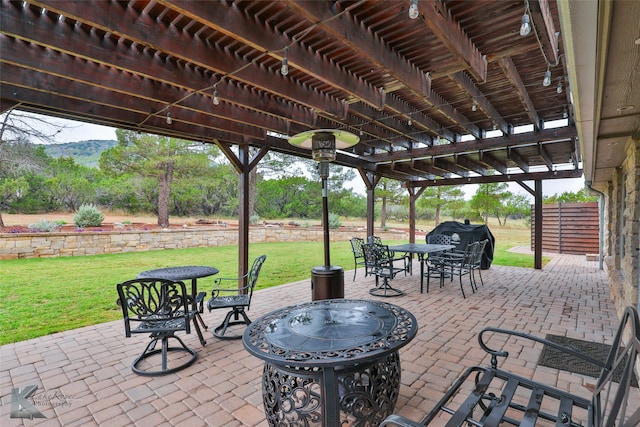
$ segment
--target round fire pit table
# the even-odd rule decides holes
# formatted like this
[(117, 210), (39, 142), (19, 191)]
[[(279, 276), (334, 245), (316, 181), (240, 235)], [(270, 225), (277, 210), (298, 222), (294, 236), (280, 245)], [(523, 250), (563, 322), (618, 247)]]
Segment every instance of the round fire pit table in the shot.
[(260, 317), (247, 328), (243, 336), (244, 347), (253, 355), (265, 361), (262, 380), (264, 409), (269, 425), (316, 425), (326, 427), (349, 425), (376, 425), (393, 411), (398, 396), (401, 370), (398, 350), (414, 338), (417, 331), (417, 319), (407, 310), (388, 303), (366, 300), (328, 299), (282, 308)]

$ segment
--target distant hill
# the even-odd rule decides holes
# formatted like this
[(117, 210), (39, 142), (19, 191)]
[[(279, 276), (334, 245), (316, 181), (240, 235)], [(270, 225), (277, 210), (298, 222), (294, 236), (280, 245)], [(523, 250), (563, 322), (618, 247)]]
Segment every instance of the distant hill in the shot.
[(116, 140), (85, 140), (87, 141), (82, 141), (58, 144), (45, 145), (45, 151), (49, 156), (57, 158), (62, 157), (72, 157), (78, 163), (90, 167), (98, 167), (99, 158), (102, 152), (118, 144)]

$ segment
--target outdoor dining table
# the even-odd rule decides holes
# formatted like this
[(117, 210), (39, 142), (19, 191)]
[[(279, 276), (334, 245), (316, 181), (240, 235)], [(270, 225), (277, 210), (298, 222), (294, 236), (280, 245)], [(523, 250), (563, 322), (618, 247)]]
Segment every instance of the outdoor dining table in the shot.
[(270, 426), (283, 425), (316, 425), (326, 427), (336, 427), (346, 425), (377, 425), (393, 411), (399, 392), (401, 370), (398, 350), (414, 338), (418, 328), (416, 318), (406, 309), (384, 302), (367, 300), (327, 299), (281, 308), (256, 319), (244, 332), (243, 343), (250, 354), (265, 361), (262, 380), (263, 401), (266, 417)]
[(391, 250), (397, 252), (401, 252), (417, 254), (420, 264), (420, 290), (423, 294), (424, 268), (424, 260), (425, 254), (448, 251), (456, 247), (456, 245), (427, 244), (411, 243), (407, 244), (402, 244), (388, 247)]
[(192, 294), (193, 310), (198, 310), (196, 298), (198, 293), (197, 290), (197, 279), (215, 275), (220, 271), (216, 268), (207, 266), (175, 266), (173, 267), (168, 267), (143, 271), (137, 275), (137, 278), (158, 278), (176, 281), (191, 280)]

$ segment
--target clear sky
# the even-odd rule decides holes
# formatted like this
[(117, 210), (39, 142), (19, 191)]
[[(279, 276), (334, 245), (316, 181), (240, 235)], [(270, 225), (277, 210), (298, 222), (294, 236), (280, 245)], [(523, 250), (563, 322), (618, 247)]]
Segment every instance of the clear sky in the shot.
[[(115, 128), (91, 124), (60, 119), (54, 119), (64, 124), (67, 128), (57, 135), (55, 139), (56, 143), (74, 142), (93, 139), (98, 140), (116, 140)], [(566, 191), (572, 192), (576, 192), (585, 186), (583, 178), (573, 178), (571, 179), (545, 180), (542, 184), (542, 191), (545, 196), (551, 196), (555, 194), (560, 194)], [(360, 176), (358, 174), (353, 182), (348, 184), (354, 191), (365, 195), (366, 188)], [(509, 183), (511, 193), (523, 194), (530, 197), (532, 201), (534, 198), (519, 185), (515, 183)], [(477, 189), (477, 185), (470, 184), (463, 187), (467, 198), (471, 197)], [(525, 182), (529, 187), (533, 188), (534, 182)]]

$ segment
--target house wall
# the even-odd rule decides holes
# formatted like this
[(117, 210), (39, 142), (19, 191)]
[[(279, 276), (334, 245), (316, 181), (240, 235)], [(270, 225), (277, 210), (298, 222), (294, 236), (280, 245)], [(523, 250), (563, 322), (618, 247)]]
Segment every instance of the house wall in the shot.
[(619, 315), (628, 304), (640, 308), (639, 291), (640, 237), (639, 233), (640, 227), (640, 140), (634, 140), (630, 138), (625, 146), (626, 158), (620, 167), (615, 169), (611, 175), (611, 180), (605, 192), (605, 239), (604, 250), (612, 298), (615, 302)]

